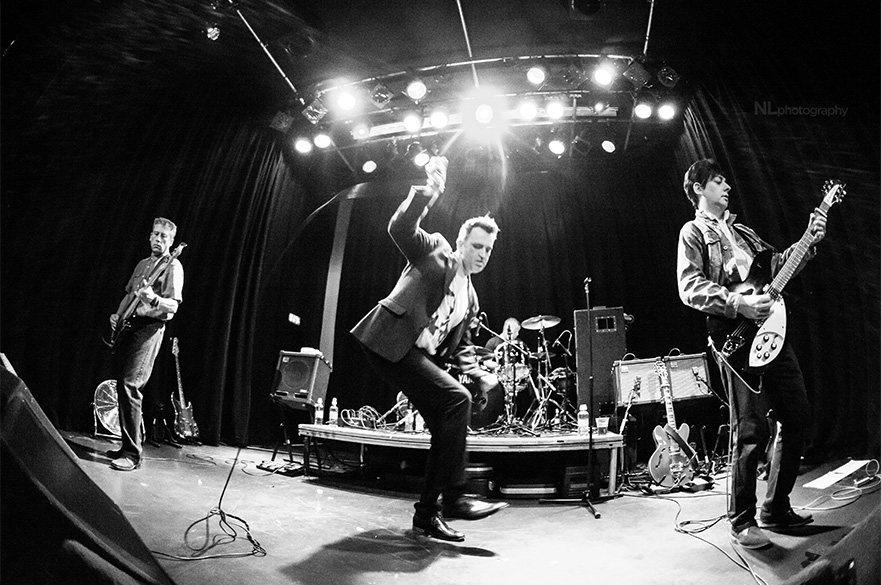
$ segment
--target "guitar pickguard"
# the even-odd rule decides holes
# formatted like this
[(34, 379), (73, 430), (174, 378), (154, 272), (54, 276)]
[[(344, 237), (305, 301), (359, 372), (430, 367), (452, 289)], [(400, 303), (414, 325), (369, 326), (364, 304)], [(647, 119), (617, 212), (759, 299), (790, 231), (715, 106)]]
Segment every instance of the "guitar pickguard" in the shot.
[(767, 366), (778, 357), (782, 349), (786, 333), (787, 319), (785, 306), (782, 298), (778, 298), (772, 306), (770, 315), (760, 326), (753, 340), (750, 350), (748, 364), (750, 368), (760, 369)]

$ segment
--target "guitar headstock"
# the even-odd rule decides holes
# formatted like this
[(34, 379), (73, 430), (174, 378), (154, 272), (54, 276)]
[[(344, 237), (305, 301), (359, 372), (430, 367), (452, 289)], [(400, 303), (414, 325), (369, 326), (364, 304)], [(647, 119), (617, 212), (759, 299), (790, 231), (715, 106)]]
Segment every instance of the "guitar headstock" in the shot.
[(172, 340), (172, 344), (171, 351), (173, 355), (177, 356), (179, 355), (179, 351), (178, 338), (173, 336)]
[(641, 389), (641, 376), (636, 376), (632, 392), (633, 394), (638, 396)]
[(669, 386), (669, 382), (668, 373), (663, 361), (657, 360), (654, 365), (656, 374), (658, 375), (661, 386)]
[(846, 184), (836, 179), (829, 179), (824, 184), (824, 196), (822, 205), (826, 208), (830, 207), (834, 204), (839, 203), (843, 198), (846, 193), (845, 188)]
[(174, 260), (175, 259), (181, 254), (183, 250), (188, 245), (184, 242), (181, 242), (173, 251), (171, 254), (170, 260)]

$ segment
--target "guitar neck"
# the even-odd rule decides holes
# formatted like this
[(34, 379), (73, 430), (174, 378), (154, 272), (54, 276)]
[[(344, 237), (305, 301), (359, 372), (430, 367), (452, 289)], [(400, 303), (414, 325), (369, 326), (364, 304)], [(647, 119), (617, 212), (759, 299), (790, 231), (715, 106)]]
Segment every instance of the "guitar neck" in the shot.
[[(663, 364), (659, 362), (656, 365), (656, 371), (659, 377), (660, 389), (665, 403), (667, 423), (671, 429), (677, 429), (673, 405), (671, 389), (668, 376)], [(676, 441), (671, 441), (669, 447), (671, 453), (678, 453), (680, 450)]]
[(182, 380), (180, 370), (179, 359), (178, 355), (175, 355), (176, 375), (177, 379), (178, 391), (178, 398), (181, 405), (185, 405), (185, 400), (182, 385)]
[[(795, 246), (792, 253), (771, 282), (769, 291), (774, 297), (778, 296), (795, 273), (798, 268), (809, 251), (813, 241), (813, 236), (810, 225), (805, 231)], [(822, 202), (818, 208), (823, 215), (829, 210), (834, 202), (834, 200), (827, 197)]]

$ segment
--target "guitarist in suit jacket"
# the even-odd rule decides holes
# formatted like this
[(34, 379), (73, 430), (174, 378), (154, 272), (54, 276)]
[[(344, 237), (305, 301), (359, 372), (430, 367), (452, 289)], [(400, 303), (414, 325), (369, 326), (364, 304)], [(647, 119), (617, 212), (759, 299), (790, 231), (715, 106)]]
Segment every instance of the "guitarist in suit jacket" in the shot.
[[(800, 367), (791, 345), (785, 343), (781, 353), (761, 375), (751, 373), (714, 351), (731, 404), (731, 429), (733, 441), (732, 484), (728, 507), (732, 541), (745, 548), (755, 549), (768, 547), (772, 543), (756, 522), (756, 484), (763, 439), (768, 432), (766, 417), (769, 404), (773, 409), (780, 427), (773, 452), (766, 494), (759, 517), (762, 526), (770, 530), (800, 526), (813, 521), (810, 515), (799, 515), (791, 508), (789, 496), (797, 478), (810, 408)], [(730, 289), (747, 280), (754, 257), (764, 250), (772, 250), (770, 265), (772, 277), (794, 251), (795, 244), (780, 254), (749, 228), (735, 222), (735, 215), (728, 211), (730, 187), (717, 163), (709, 158), (694, 163), (685, 174), (684, 189), (695, 210), (695, 217), (683, 226), (679, 234), (677, 268), (679, 296), (686, 305), (712, 316), (733, 319), (741, 316), (755, 321), (769, 317), (773, 302), (771, 296), (763, 293), (741, 294)], [(809, 227), (815, 244), (825, 236), (826, 216), (818, 209), (810, 216)], [(817, 253), (811, 246), (798, 270)]]
[(112, 374), (116, 382), (122, 445), (120, 449), (108, 451), (107, 455), (113, 460), (110, 465), (114, 470), (131, 471), (140, 467), (142, 451), (143, 389), (150, 377), (164, 334), (166, 322), (172, 319), (182, 301), (182, 290), (184, 282), (184, 272), (181, 263), (175, 258), (164, 274), (149, 286), (145, 286), (148, 277), (160, 262), (168, 262), (177, 228), (172, 221), (161, 217), (153, 220), (153, 227), (149, 237), (152, 254), (137, 264), (125, 288), (126, 293), (119, 305), (118, 311), (110, 316), (111, 327), (121, 326), (120, 316), (135, 297), (140, 301), (121, 336), (112, 358)]
[[(471, 218), (460, 227), (455, 251), (440, 233), (427, 233), (419, 224), (444, 189), (446, 158), (433, 157), (427, 166), (428, 186), (413, 186), (390, 220), (387, 231), (408, 262), (393, 289), (351, 331), (365, 351), (370, 365), (387, 381), (405, 394), (419, 411), (431, 433), (431, 442), (426, 467), (424, 485), (413, 519), (414, 529), (441, 540), (462, 541), (465, 536), (445, 523), (445, 518), (481, 519), (506, 506), (502, 503), (489, 503), (465, 496), (466, 439), (472, 404), (471, 392), (443, 367), (446, 362), (453, 362), (487, 390), (498, 384), (495, 376), (478, 367), (477, 354), (471, 342), (471, 329), (477, 326), (479, 313), (478, 299), (470, 277), (482, 271), (488, 263), (499, 230), (495, 220), (488, 216)], [(438, 504), (443, 494), (443, 508)]]

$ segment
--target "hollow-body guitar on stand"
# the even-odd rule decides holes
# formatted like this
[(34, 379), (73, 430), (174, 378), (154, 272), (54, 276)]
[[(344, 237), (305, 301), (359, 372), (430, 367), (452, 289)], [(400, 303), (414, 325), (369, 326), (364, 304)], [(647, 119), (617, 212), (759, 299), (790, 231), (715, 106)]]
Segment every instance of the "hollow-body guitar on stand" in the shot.
[[(785, 340), (787, 323), (786, 312), (782, 291), (796, 271), (814, 242), (814, 237), (809, 227), (797, 243), (793, 252), (775, 276), (771, 279), (772, 250), (764, 250), (758, 253), (754, 259), (747, 280), (728, 288), (732, 291), (745, 295), (754, 294), (769, 294), (774, 301), (769, 316), (762, 320), (754, 320), (743, 317), (732, 319), (709, 315), (707, 323), (708, 331), (714, 346), (732, 365), (757, 373), (763, 371), (779, 356)], [(823, 201), (819, 207), (820, 212), (825, 214), (832, 205), (841, 201), (845, 193), (843, 182), (829, 180), (825, 185)]]
[(676, 431), (676, 424), (668, 373), (663, 363), (659, 360), (655, 365), (655, 371), (659, 377), (660, 387), (666, 409), (667, 423), (665, 427), (656, 426), (652, 433), (657, 446), (649, 461), (648, 467), (653, 480), (661, 486), (671, 488), (680, 486), (691, 481), (695, 475), (692, 466), (696, 455), (688, 444), (689, 426), (684, 423)]
[[(124, 333), (131, 325), (130, 320), (135, 314), (137, 308), (142, 302), (137, 295), (137, 288), (128, 293), (125, 299), (125, 307), (118, 315), (118, 320), (110, 332), (103, 340), (106, 345), (111, 348), (111, 352), (115, 351)], [(166, 273), (176, 258), (180, 255), (187, 244), (182, 242), (174, 250), (169, 256), (160, 258), (151, 269), (139, 288), (151, 286)]]
[(174, 431), (180, 438), (191, 440), (197, 440), (199, 436), (199, 432), (198, 427), (193, 417), (192, 405), (185, 400), (182, 384), (179, 361), (179, 350), (178, 337), (172, 338), (172, 352), (175, 357), (178, 390), (177, 391), (177, 396), (172, 395), (172, 402), (175, 412)]

